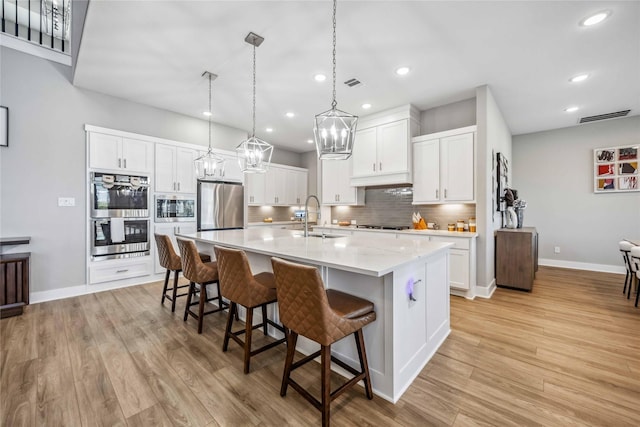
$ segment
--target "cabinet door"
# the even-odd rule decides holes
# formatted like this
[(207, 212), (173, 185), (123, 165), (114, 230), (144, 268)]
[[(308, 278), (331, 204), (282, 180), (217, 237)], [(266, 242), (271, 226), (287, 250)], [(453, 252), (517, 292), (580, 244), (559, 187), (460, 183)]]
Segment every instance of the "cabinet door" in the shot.
[(356, 134), (352, 157), (353, 158), (352, 171), (353, 176), (367, 176), (375, 174), (378, 170), (377, 161), (377, 129), (376, 127), (355, 132)]
[(337, 176), (340, 166), (343, 162), (342, 161), (328, 160), (321, 160), (322, 174), (322, 204), (329, 205), (333, 205), (337, 200), (338, 189), (337, 184), (338, 181)]
[(363, 188), (359, 189), (350, 185), (350, 180), (352, 173), (353, 160), (351, 158), (345, 161), (333, 161), (337, 163), (335, 173), (335, 181), (334, 188), (337, 194), (337, 200), (338, 204), (355, 204), (358, 202), (357, 197), (357, 192), (360, 191), (364, 192)]
[(265, 204), (270, 205), (285, 205), (286, 195), (285, 197), (286, 177), (286, 170), (271, 166), (265, 175)]
[(441, 188), (443, 192), (442, 196), (442, 200), (447, 201), (470, 201), (474, 200), (474, 133), (466, 134), (448, 137), (441, 139), (442, 161), (442, 179)]
[(414, 144), (413, 151), (413, 204), (428, 202), (435, 202), (440, 200), (439, 188), (440, 186), (440, 168), (439, 147), (440, 142), (437, 138), (436, 140), (418, 142)]
[(122, 150), (123, 164), (123, 168), (128, 171), (137, 172), (151, 172), (151, 163), (152, 145), (150, 142), (126, 138), (123, 138)]
[(246, 173), (246, 189), (248, 196), (248, 205), (261, 205), (265, 204), (265, 188), (266, 174), (260, 173)]
[(237, 158), (236, 156), (222, 155), (225, 160), (224, 174), (223, 175), (224, 180), (231, 181), (244, 182), (244, 173), (243, 173)]
[(450, 269), (449, 273), (450, 283), (450, 287), (468, 290), (470, 288), (469, 265), (469, 251), (458, 249), (450, 249)]
[(177, 190), (176, 182), (174, 173), (176, 149), (172, 146), (161, 144), (156, 144), (155, 161), (155, 188), (157, 192), (173, 192)]
[(109, 169), (120, 169), (122, 166), (122, 152), (122, 137), (91, 132), (89, 135), (89, 164), (90, 168)]
[(196, 193), (196, 179), (194, 162), (196, 158), (197, 152), (194, 150), (186, 148), (180, 148), (176, 147), (175, 174), (175, 179), (177, 186), (176, 191), (183, 193)]
[(304, 204), (306, 198), (307, 188), (307, 172), (301, 171), (292, 171), (294, 170), (288, 172), (288, 183), (290, 187), (291, 195), (291, 204), (295, 205), (299, 205)]
[(392, 173), (401, 172), (409, 170), (408, 141), (408, 120), (401, 120), (399, 121), (383, 125), (377, 128), (377, 173)]

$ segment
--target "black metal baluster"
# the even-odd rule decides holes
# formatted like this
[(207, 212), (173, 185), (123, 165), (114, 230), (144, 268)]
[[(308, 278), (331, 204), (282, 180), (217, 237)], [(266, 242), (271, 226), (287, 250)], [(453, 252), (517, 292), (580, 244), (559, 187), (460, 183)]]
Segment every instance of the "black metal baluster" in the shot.
[(5, 0), (2, 0), (2, 24), (1, 22), (2, 28), (2, 32), (5, 32)]
[(43, 14), (43, 6), (42, 1), (44, 0), (40, 0), (40, 14), (39, 33), (39, 44), (41, 45), (43, 44), (42, 31)]
[[(62, 52), (66, 51), (65, 50), (65, 10), (66, 12), (65, 5), (65, 0), (62, 0)], [(66, 0), (69, 1), (71, 0)]]
[(18, 0), (15, 0), (15, 8), (16, 6), (15, 13), (15, 36), (18, 37), (18, 32), (19, 28), (18, 23)]
[(52, 1), (51, 3), (51, 47), (53, 50), (54, 46), (54, 5)]
[(31, 41), (31, 0), (29, 0), (28, 3), (28, 25), (27, 30), (28, 40)]

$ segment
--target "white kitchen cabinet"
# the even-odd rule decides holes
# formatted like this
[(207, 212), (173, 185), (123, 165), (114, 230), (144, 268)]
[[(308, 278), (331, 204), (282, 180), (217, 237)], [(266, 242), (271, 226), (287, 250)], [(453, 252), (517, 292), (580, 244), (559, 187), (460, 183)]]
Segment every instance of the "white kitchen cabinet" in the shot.
[[(197, 229), (196, 223), (173, 223), (171, 224), (155, 224), (154, 229), (154, 233), (168, 235), (170, 239), (174, 249), (179, 256), (180, 254), (177, 244), (175, 233), (196, 233)], [(167, 270), (160, 266), (155, 237), (151, 237), (153, 251), (154, 265), (154, 273), (165, 273)]]
[(94, 284), (121, 280), (144, 276), (148, 276), (151, 272), (151, 256), (143, 256), (128, 259), (110, 260), (90, 263), (89, 270), (89, 283)]
[(403, 184), (412, 182), (411, 137), (417, 135), (419, 128), (418, 111), (413, 106), (405, 106), (361, 119), (354, 143), (353, 156), (353, 166), (351, 180), (351, 185), (357, 186)]
[(247, 201), (249, 206), (290, 206), (303, 204), (306, 198), (306, 194), (308, 173), (306, 169), (287, 167), (280, 167), (272, 164), (266, 173), (260, 174), (254, 173), (246, 174)]
[(164, 144), (156, 144), (155, 163), (155, 192), (191, 193), (196, 193), (196, 180), (194, 162), (197, 156), (197, 152), (191, 149), (182, 147)]
[(249, 206), (261, 206), (265, 204), (265, 188), (266, 174), (262, 173), (246, 173), (246, 182), (247, 200)]
[(418, 137), (413, 139), (414, 187), (413, 204), (448, 203), (472, 202), (476, 199), (474, 195), (475, 157), (475, 126)]
[(106, 134), (95, 132), (89, 132), (89, 167), (93, 169), (103, 169), (123, 171), (134, 173), (150, 173), (152, 169), (152, 162), (153, 144), (149, 142), (115, 135)]
[(324, 160), (321, 162), (322, 174), (322, 205), (364, 205), (365, 188), (361, 187), (355, 187), (351, 186), (350, 181), (352, 166), (352, 158), (345, 160)]
[(225, 160), (224, 170), (222, 174), (222, 179), (226, 181), (240, 182), (244, 182), (244, 174), (238, 161), (237, 156), (230, 155), (220, 154)]
[(265, 174), (265, 204), (274, 206), (283, 205), (287, 205), (290, 198), (291, 198), (287, 191), (287, 171), (272, 165)]
[(286, 186), (287, 190), (286, 193), (288, 204), (295, 205), (303, 205), (307, 196), (307, 191), (308, 171), (288, 170), (286, 174)]

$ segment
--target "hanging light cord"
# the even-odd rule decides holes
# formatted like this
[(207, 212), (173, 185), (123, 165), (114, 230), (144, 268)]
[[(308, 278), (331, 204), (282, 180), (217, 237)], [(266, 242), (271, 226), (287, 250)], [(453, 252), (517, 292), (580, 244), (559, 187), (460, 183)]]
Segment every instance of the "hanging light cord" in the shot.
[(211, 141), (212, 131), (211, 127), (212, 105), (212, 92), (211, 77), (211, 73), (208, 73), (209, 83), (209, 105), (208, 126), (209, 135), (208, 139), (209, 143), (208, 149), (208, 152), (211, 153), (212, 149), (211, 145)]
[(253, 44), (253, 125), (252, 136), (255, 137), (255, 128), (256, 118), (255, 120), (256, 112), (256, 55), (255, 36), (253, 39), (254, 43)]
[(337, 105), (336, 96), (336, 18), (337, 0), (333, 0), (333, 53), (332, 51), (333, 58), (333, 92), (332, 109), (335, 109)]

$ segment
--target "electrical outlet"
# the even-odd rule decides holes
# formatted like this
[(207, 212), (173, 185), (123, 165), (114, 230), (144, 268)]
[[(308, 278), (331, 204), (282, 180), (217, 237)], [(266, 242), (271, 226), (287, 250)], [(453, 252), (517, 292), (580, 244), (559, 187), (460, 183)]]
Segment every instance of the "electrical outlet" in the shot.
[(559, 246), (555, 246), (554, 248), (554, 252), (555, 254), (559, 254), (560, 252), (560, 248)]
[(71, 207), (75, 206), (75, 198), (71, 197), (59, 197), (58, 200), (58, 206), (61, 207)]

